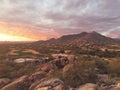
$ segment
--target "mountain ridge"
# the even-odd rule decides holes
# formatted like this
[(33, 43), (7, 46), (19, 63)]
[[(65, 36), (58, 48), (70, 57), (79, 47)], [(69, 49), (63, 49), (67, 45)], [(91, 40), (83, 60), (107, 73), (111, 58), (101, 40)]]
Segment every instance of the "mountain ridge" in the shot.
[(84, 44), (105, 44), (118, 43), (118, 41), (109, 37), (107, 37), (101, 34), (94, 31), (92, 32), (87, 33), (89, 32), (83, 32), (78, 34), (64, 35), (59, 38), (56, 39), (54, 38), (44, 41), (37, 41), (37, 43), (53, 44), (73, 44), (77, 45)]

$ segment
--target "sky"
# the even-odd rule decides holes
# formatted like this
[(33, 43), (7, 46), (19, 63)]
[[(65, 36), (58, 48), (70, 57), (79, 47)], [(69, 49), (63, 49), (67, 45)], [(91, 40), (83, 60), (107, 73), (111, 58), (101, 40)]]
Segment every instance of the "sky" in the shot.
[(51, 38), (57, 38), (63, 35), (78, 33), (95, 31), (107, 36), (114, 38), (120, 38), (120, 0), (0, 0), (0, 41), (8, 40), (13, 41), (28, 41), (41, 40), (45, 40)]

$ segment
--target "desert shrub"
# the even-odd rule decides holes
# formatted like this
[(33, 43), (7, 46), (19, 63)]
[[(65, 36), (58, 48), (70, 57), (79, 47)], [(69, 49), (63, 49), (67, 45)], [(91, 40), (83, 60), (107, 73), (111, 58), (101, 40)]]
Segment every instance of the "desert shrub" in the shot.
[(0, 78), (9, 78), (14, 79), (24, 75), (28, 75), (34, 72), (36, 68), (36, 66), (29, 64), (24, 65), (26, 64), (16, 64), (12, 62), (6, 61), (0, 61)]
[(96, 82), (97, 77), (96, 74), (95, 67), (96, 67), (94, 62), (90, 61), (84, 61), (80, 62), (77, 62), (71, 65), (71, 67), (64, 73), (63, 74), (63, 78), (66, 84), (67, 84), (73, 87), (76, 87), (82, 84), (89, 83), (91, 82), (92, 83)]
[(56, 69), (50, 72), (48, 75), (50, 78), (53, 77), (59, 78), (64, 81), (66, 85), (73, 87), (76, 87), (82, 84), (89, 83), (95, 83), (97, 79), (96, 72), (95, 68), (96, 66), (94, 62), (95, 61), (79, 61), (81, 62), (77, 62), (69, 64), (69, 69), (68, 67), (67, 71), (63, 72), (60, 70)]
[(108, 62), (103, 60), (96, 60), (95, 59), (96, 67), (99, 71), (99, 73), (103, 74), (107, 74), (108, 73), (107, 68)]
[(10, 61), (9, 63), (5, 61), (1, 60), (0, 63), (0, 78), (6, 77), (10, 75), (8, 74), (13, 70), (12, 65), (12, 63)]
[(110, 60), (112, 61), (108, 63), (110, 64), (107, 65), (107, 70), (109, 74), (113, 76), (117, 76), (120, 77), (120, 60), (118, 59), (114, 59), (116, 60)]
[(28, 64), (29, 65), (21, 65), (23, 64), (14, 66), (14, 70), (10, 72), (9, 73), (9, 78), (17, 78), (21, 76), (26, 75), (32, 74), (35, 70), (35, 67)]
[(56, 68), (52, 70), (48, 73), (48, 78), (61, 78), (59, 79), (63, 80), (62, 73), (59, 69)]

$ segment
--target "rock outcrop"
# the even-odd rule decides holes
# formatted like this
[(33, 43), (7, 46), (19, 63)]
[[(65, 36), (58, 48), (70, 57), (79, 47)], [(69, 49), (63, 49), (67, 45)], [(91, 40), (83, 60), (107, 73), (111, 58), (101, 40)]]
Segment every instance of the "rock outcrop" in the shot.
[(45, 78), (47, 73), (43, 71), (40, 71), (36, 72), (29, 77), (29, 80), (34, 82), (34, 81), (38, 80), (42, 80), (40, 79)]
[(67, 90), (67, 89), (64, 84), (64, 82), (59, 79), (55, 78), (53, 78), (51, 79), (42, 81), (42, 82), (38, 84), (34, 90)]
[[(27, 86), (24, 86), (22, 85), (27, 80), (28, 76), (23, 76), (19, 78), (18, 79), (10, 83), (11, 83), (0, 89), (0, 90), (25, 90), (25, 89)], [(21, 88), (23, 87), (24, 89)], [(21, 85), (23, 86), (21, 87)], [(27, 84), (28, 85), (28, 83)], [(24, 87), (26, 87), (24, 88)]]
[(9, 83), (10, 83), (11, 80), (7, 78), (1, 78), (0, 81), (0, 88), (2, 88), (3, 87)]

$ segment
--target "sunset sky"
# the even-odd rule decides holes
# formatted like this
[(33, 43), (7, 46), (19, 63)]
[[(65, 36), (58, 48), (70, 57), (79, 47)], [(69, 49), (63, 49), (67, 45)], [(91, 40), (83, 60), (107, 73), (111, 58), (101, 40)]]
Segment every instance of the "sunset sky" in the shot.
[(57, 38), (63, 35), (69, 34), (80, 33), (84, 31), (88, 32), (93, 31), (95, 31), (107, 36), (114, 38), (120, 38), (120, 0), (0, 0), (0, 41), (28, 41), (41, 40), (45, 40), (51, 38)]

